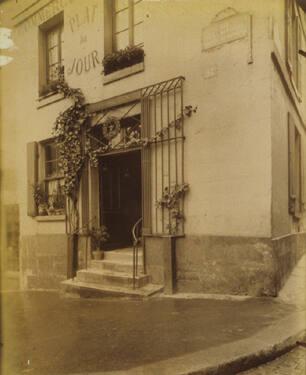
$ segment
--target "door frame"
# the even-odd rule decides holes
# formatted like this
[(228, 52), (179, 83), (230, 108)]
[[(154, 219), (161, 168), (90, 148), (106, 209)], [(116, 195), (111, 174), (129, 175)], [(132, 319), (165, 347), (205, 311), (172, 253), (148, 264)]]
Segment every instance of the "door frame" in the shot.
[[(137, 153), (140, 158), (140, 172), (141, 190), (140, 203), (139, 201), (140, 206), (141, 218), (143, 214), (143, 179), (142, 156), (142, 148), (140, 147), (135, 147), (130, 149), (122, 150), (116, 150), (108, 152), (104, 154), (99, 157), (99, 161), (104, 158), (110, 157), (113, 156), (118, 156), (118, 158), (122, 157), (125, 154)], [(97, 188), (99, 206), (98, 207), (98, 223), (99, 225), (103, 225), (103, 214), (102, 216), (103, 206), (102, 208), (103, 203), (101, 198), (101, 194), (103, 194), (103, 184), (102, 179), (100, 173), (100, 167), (97, 167), (98, 181), (98, 190)], [(139, 219), (138, 217), (137, 220)]]

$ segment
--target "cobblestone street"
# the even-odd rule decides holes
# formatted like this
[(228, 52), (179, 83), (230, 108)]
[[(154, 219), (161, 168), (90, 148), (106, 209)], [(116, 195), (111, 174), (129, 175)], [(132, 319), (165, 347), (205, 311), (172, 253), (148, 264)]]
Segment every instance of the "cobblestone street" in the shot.
[(298, 346), (298, 347), (289, 352), (282, 356), (266, 364), (250, 370), (249, 371), (241, 372), (240, 375), (306, 375), (306, 347)]

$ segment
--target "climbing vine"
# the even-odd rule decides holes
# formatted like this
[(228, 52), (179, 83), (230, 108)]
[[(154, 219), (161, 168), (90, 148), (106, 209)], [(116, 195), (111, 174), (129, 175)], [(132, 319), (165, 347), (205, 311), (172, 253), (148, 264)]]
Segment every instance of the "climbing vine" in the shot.
[[(72, 200), (74, 208), (77, 212), (77, 194), (83, 165), (88, 159), (93, 166), (97, 166), (99, 156), (112, 150), (117, 149), (135, 147), (147, 147), (149, 144), (161, 141), (169, 134), (170, 128), (180, 129), (184, 117), (189, 117), (198, 110), (190, 105), (184, 107), (182, 111), (177, 118), (164, 127), (151, 137), (142, 139), (140, 130), (132, 127), (126, 133), (125, 137), (114, 145), (111, 141), (120, 133), (120, 119), (110, 116), (106, 119), (102, 125), (103, 140), (96, 138), (92, 133), (93, 128), (90, 124), (89, 117), (96, 115), (88, 112), (85, 99), (83, 92), (79, 89), (70, 88), (64, 79), (62, 74), (56, 84), (56, 88), (57, 92), (62, 93), (64, 97), (72, 99), (72, 104), (64, 111), (59, 114), (55, 121), (53, 131), (59, 150), (59, 163), (64, 175), (64, 191), (66, 196)], [(169, 220), (168, 228), (169, 232), (173, 234), (177, 232), (179, 222), (185, 219), (180, 208), (180, 201), (188, 190), (190, 185), (184, 183), (170, 188), (166, 187), (161, 198), (157, 203), (158, 207), (167, 208), (170, 212), (171, 221)]]
[(73, 104), (64, 111), (60, 113), (56, 119), (53, 130), (59, 150), (59, 163), (64, 175), (64, 191), (66, 195), (72, 198), (75, 197), (81, 172), (82, 166), (85, 160), (86, 155), (82, 146), (82, 126), (88, 117), (85, 105), (85, 98), (81, 90), (70, 88), (66, 82), (62, 79), (60, 79), (57, 85), (57, 91), (64, 94), (64, 97), (72, 99)]
[(180, 185), (178, 184), (173, 187), (174, 188), (165, 187), (161, 198), (157, 202), (157, 206), (161, 208), (166, 208), (169, 210), (171, 219), (167, 227), (168, 231), (169, 229), (170, 234), (176, 234), (178, 229), (179, 223), (184, 220), (184, 216), (182, 210), (180, 210), (180, 201), (184, 197), (185, 193), (189, 190), (189, 186), (186, 182)]

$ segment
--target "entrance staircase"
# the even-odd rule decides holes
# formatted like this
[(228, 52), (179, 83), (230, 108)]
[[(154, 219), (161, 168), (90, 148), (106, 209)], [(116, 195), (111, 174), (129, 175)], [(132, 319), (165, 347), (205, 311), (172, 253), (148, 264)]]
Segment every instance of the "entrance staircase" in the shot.
[(65, 293), (69, 293), (77, 294), (84, 297), (96, 297), (105, 295), (139, 297), (146, 297), (161, 291), (163, 287), (150, 282), (150, 276), (143, 273), (143, 252), (141, 248), (138, 251), (138, 274), (133, 279), (133, 248), (122, 249), (104, 252), (104, 260), (91, 260), (88, 265), (89, 268), (78, 270), (75, 278), (62, 282), (62, 288)]

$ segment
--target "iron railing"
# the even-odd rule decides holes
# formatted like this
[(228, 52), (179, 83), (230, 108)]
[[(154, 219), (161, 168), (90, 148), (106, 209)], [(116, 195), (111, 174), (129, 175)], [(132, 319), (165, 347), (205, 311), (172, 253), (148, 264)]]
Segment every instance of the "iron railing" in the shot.
[(132, 229), (133, 243), (133, 289), (135, 289), (136, 279), (138, 275), (138, 253), (140, 243), (141, 245), (142, 232), (141, 234), (142, 228), (141, 224), (142, 222), (142, 216), (141, 218), (137, 220)]

